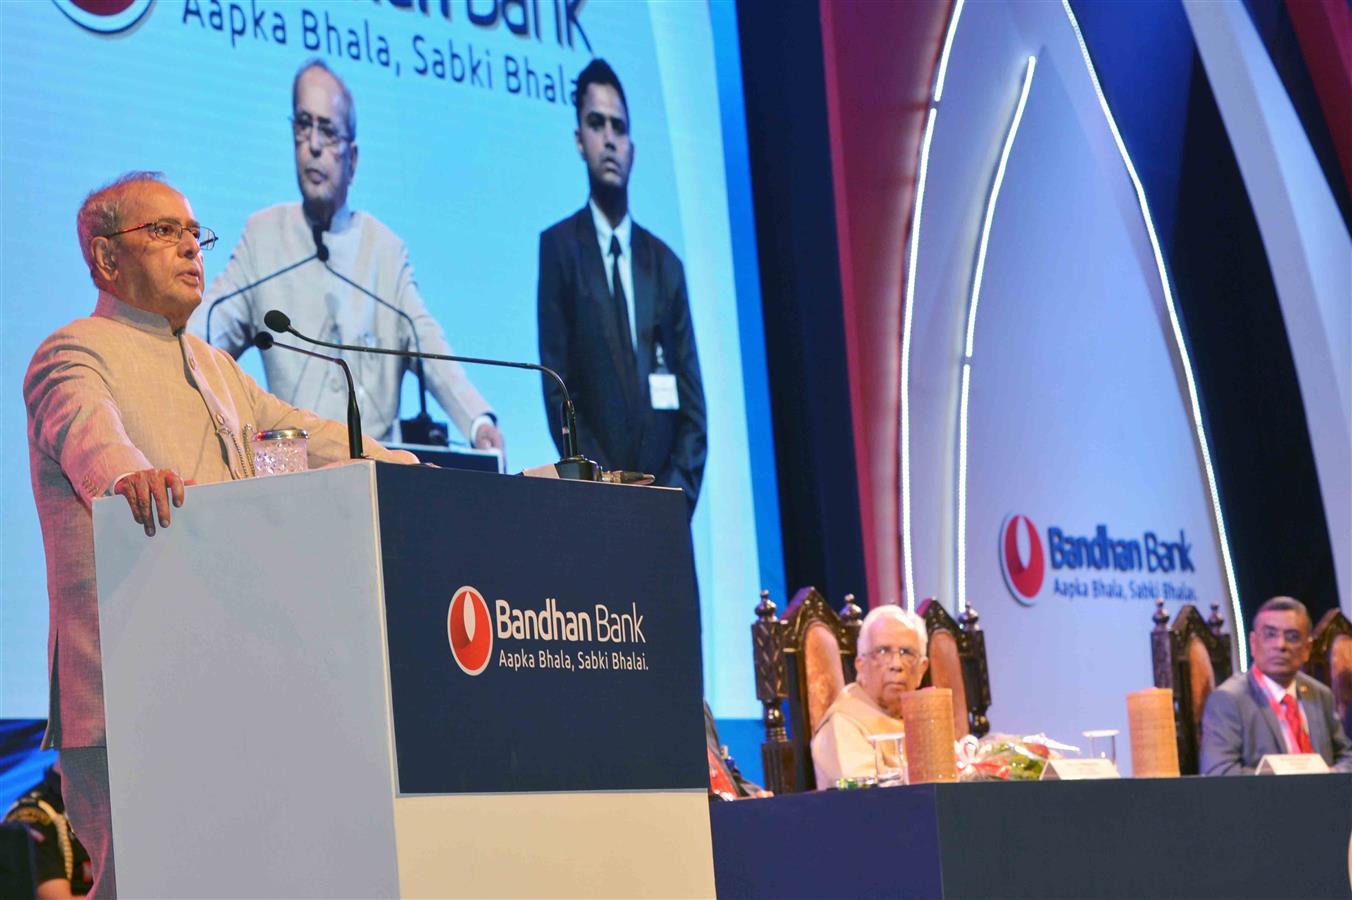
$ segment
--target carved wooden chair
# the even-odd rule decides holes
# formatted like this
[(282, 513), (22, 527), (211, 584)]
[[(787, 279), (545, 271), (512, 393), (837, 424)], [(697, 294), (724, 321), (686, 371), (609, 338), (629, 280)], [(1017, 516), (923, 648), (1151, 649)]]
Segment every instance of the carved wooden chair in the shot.
[(956, 621), (935, 598), (928, 598), (920, 604), (917, 612), (925, 622), (928, 636), (929, 667), (920, 687), (932, 686), (952, 689), (955, 735), (960, 736), (970, 733), (978, 737), (984, 736), (990, 729), (987, 713), (991, 704), (991, 696), (984, 635), (978, 623), (980, 617), (969, 605)]
[(1352, 738), (1352, 719), (1348, 714), (1348, 708), (1352, 703), (1352, 622), (1340, 610), (1335, 608), (1325, 613), (1313, 631), (1313, 643), (1310, 658), (1305, 667), (1306, 673), (1330, 687), (1334, 695), (1336, 716)]
[(1181, 775), (1198, 774), (1202, 714), (1206, 701), (1219, 683), (1229, 678), (1233, 670), (1230, 640), (1218, 611), (1219, 604), (1211, 604), (1211, 615), (1206, 621), (1192, 604), (1183, 605), (1170, 625), (1162, 598), (1158, 599), (1152, 620), (1155, 624), (1151, 634), (1151, 647), (1155, 687), (1172, 689)]
[[(757, 699), (762, 703), (765, 734), (762, 750), (766, 787), (778, 794), (812, 790), (816, 785), (809, 744), (815, 727), (835, 697), (855, 678), (855, 653), (862, 612), (849, 594), (839, 615), (816, 589), (808, 586), (797, 593), (781, 617), (776, 615), (776, 608), (767, 591), (762, 591), (752, 630)], [(783, 708), (786, 700), (788, 707), (787, 724)]]

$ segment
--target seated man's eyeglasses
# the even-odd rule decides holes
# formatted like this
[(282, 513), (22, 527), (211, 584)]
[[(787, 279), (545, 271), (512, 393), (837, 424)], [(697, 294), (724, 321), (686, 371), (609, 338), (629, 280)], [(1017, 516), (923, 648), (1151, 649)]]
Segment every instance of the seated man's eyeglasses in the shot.
[(325, 118), (313, 119), (309, 114), (301, 113), (289, 119), (292, 126), (295, 143), (303, 143), (309, 140), (313, 131), (318, 130), (321, 146), (329, 147), (350, 139), (349, 136), (343, 133), (329, 120)]
[(1270, 626), (1264, 626), (1260, 632), (1260, 638), (1267, 643), (1275, 642), (1280, 637), (1288, 644), (1299, 646), (1305, 641), (1305, 636), (1300, 630), (1294, 629), (1283, 630)]
[(890, 662), (894, 656), (899, 656), (902, 664), (913, 664), (918, 660), (919, 656), (915, 651), (902, 647), (879, 646), (868, 651), (863, 655), (882, 663)]
[(109, 238), (130, 233), (145, 228), (152, 239), (168, 243), (179, 243), (185, 231), (192, 235), (202, 251), (211, 250), (217, 241), (217, 235), (209, 228), (203, 227), (196, 223), (183, 224), (170, 219), (163, 219), (141, 224), (98, 236)]

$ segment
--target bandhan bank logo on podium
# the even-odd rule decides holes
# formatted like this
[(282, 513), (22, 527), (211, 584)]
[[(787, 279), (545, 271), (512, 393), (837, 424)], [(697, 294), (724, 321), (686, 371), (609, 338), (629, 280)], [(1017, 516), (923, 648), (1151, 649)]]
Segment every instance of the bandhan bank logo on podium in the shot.
[(75, 24), (87, 30), (100, 34), (113, 34), (130, 29), (141, 20), (153, 5), (154, 0), (53, 0), (55, 6)]
[[(1007, 586), (1014, 597), (1021, 605), (1033, 606), (1033, 600), (1042, 589), (1045, 576), (1045, 558), (1041, 540), (1036, 527), (1028, 517), (1016, 514), (1007, 517), (1002, 525), (999, 549), (1002, 573)], [(1019, 539), (1021, 531), (1026, 537), (1026, 554), (1020, 554)]]
[(455, 662), (469, 676), (482, 674), (498, 652), (498, 666), (515, 672), (544, 669), (571, 671), (650, 671), (650, 666), (644, 651), (648, 643), (643, 616), (636, 602), (630, 602), (628, 611), (613, 610), (603, 603), (596, 603), (589, 612), (561, 608), (557, 598), (548, 596), (538, 608), (515, 608), (507, 599), (497, 598), (491, 611), (482, 593), (472, 586), (464, 585), (454, 590), (447, 612), (447, 640)]
[(492, 657), (493, 643), (493, 627), (487, 603), (481, 593), (473, 587), (465, 585), (455, 591), (448, 609), (447, 628), (449, 644), (456, 663), (467, 675), (476, 676), (484, 671)]

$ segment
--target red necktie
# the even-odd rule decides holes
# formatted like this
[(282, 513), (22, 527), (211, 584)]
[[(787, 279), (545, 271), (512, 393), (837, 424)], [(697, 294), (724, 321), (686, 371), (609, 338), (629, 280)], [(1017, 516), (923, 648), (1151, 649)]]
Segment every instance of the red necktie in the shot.
[(1282, 697), (1281, 703), (1282, 713), (1295, 741), (1297, 752), (1302, 753), (1312, 753), (1313, 749), (1308, 735), (1305, 731), (1295, 698), (1287, 694)]

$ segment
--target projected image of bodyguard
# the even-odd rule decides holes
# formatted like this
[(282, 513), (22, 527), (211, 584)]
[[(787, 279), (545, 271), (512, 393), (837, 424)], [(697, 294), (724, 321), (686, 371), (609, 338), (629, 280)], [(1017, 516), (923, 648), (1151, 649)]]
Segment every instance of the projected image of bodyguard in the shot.
[[(683, 488), (692, 514), (698, 498), (707, 452), (705, 403), (682, 262), (663, 242), (631, 220), (627, 189), (635, 152), (626, 97), (617, 75), (605, 61), (597, 58), (577, 76), (575, 144), (587, 171), (590, 198), (584, 208), (542, 232), (540, 243), (538, 309), (540, 362), (560, 373), (574, 395), (577, 411), (577, 441), (580, 452), (608, 469), (653, 473), (657, 484)], [(544, 388), (546, 410), (558, 442), (561, 392), (547, 379)]]
[[(348, 87), (320, 60), (305, 62), (293, 80), (290, 129), (301, 202), (274, 205), (251, 216), (226, 268), (210, 287), (189, 328), (237, 358), (266, 330), (263, 319), (268, 309), (284, 310), (300, 331), (331, 342), (448, 354), (452, 353), (441, 327), (427, 310), (417, 286), (405, 244), (395, 233), (368, 213), (348, 207), (348, 194), (358, 163), (355, 104)], [(446, 443), (426, 414), (402, 422), (399, 435), (394, 434), (404, 373), (421, 374), (417, 364), (401, 357), (344, 352), (355, 379), (364, 429), (372, 437), (422, 443)], [(263, 359), (269, 389), (298, 406), (342, 420), (347, 400), (345, 380), (332, 368), (300, 354), (266, 353)], [(432, 361), (425, 364), (425, 384), (473, 446), (483, 449), (505, 447), (496, 416), (456, 362)]]

